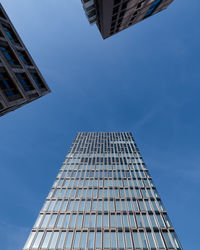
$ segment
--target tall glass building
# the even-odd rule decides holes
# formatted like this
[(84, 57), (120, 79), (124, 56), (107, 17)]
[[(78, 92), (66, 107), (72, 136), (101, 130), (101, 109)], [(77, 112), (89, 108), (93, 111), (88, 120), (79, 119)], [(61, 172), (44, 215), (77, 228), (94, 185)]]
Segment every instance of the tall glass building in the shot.
[(133, 138), (131, 133), (127, 132), (82, 132), (78, 133), (62, 166), (42, 208), (23, 250), (38, 249), (105, 249), (141, 249), (145, 250), (168, 249), (172, 249), (181, 250), (182, 248), (177, 238), (176, 234), (149, 173)]

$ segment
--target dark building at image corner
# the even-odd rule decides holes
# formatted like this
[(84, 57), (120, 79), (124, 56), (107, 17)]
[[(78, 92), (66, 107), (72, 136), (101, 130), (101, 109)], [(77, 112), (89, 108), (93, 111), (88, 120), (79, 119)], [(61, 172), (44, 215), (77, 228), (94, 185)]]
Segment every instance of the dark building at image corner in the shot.
[(15, 29), (4, 9), (0, 3), (0, 116), (1, 116), (43, 96), (50, 92), (50, 90), (37, 67), (34, 62)]
[(133, 25), (161, 11), (167, 8), (174, 0), (81, 0), (87, 17), (90, 23), (96, 23), (98, 27), (103, 38), (105, 39)]
[(135, 142), (130, 132), (80, 132), (77, 135), (65, 159), (27, 240), (23, 250), (38, 250), (42, 249), (47, 250), (86, 249), (95, 250), (93, 249), (131, 250), (135, 249), (140, 250), (182, 250), (174, 229), (162, 202), (152, 179)]

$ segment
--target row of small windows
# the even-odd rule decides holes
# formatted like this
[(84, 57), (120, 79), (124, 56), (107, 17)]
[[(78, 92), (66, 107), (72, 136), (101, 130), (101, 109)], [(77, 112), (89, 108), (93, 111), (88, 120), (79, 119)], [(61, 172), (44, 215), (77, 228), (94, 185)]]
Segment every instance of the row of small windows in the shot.
[(93, 165), (101, 163), (106, 165), (117, 164), (121, 164), (121, 165), (125, 164), (125, 165), (133, 163), (141, 163), (143, 162), (141, 156), (140, 158), (128, 157), (83, 157), (79, 158), (66, 158), (66, 162), (69, 163), (80, 163), (84, 164)]
[(48, 232), (40, 231), (37, 232), (33, 231), (30, 235), (24, 248), (24, 250), (30, 249), (90, 249), (88, 250), (97, 249), (149, 249), (153, 250), (160, 249), (175, 249), (180, 250), (181, 248), (176, 237), (175, 232), (166, 230), (161, 232), (157, 231), (117, 231), (113, 230), (109, 231), (89, 231), (84, 230), (80, 231), (46, 231)]
[[(22, 98), (22, 96), (19, 91), (18, 89), (9, 76), (6, 72), (0, 72), (0, 88), (8, 99), (10, 101), (17, 99)], [(16, 73), (15, 75), (18, 80), (23, 88), (23, 89), (27, 92), (35, 89), (25, 73)], [(39, 79), (40, 79), (37, 73), (31, 73), (35, 82), (39, 88), (43, 88), (44, 86)]]
[[(16, 66), (20, 67), (20, 64), (13, 52), (9, 47), (8, 45), (2, 45), (1, 43), (0, 48), (0, 50), (9, 64), (18, 67)], [(16, 51), (22, 60), (25, 65), (29, 66), (31, 65), (32, 67), (32, 64), (25, 51), (17, 50)]]
[(124, 211), (132, 211), (130, 212), (136, 211), (134, 212), (141, 211), (160, 211), (164, 211), (164, 208), (160, 200), (150, 199), (152, 200), (143, 199), (145, 200), (139, 199), (141, 200), (129, 199), (100, 199), (94, 198), (93, 200), (91, 199), (82, 199), (78, 200), (78, 199), (51, 200), (47, 200), (44, 205), (42, 209), (42, 211), (46, 211), (51, 212), (55, 211), (59, 212), (67, 212), (65, 211), (72, 212), (88, 212), (92, 211), (97, 212), (97, 211), (101, 212), (102, 211), (110, 212), (119, 211), (117, 212)]
[(51, 189), (50, 194), (49, 192), (48, 198), (68, 198), (73, 197), (82, 198), (80, 197), (86, 198), (90, 198), (94, 197), (101, 198), (130, 198), (128, 197), (135, 198), (159, 198), (159, 196), (156, 189), (146, 188), (140, 188), (142, 189), (136, 188), (117, 188), (117, 186), (114, 187), (116, 188), (90, 188), (83, 186), (84, 188), (79, 187), (79, 188), (73, 187), (75, 188), (61, 188)]
[(86, 165), (84, 164), (76, 165), (76, 163), (71, 163), (71, 165), (69, 165), (65, 163), (61, 168), (61, 170), (97, 170), (95, 171), (102, 170), (115, 170), (113, 171), (122, 170), (133, 170), (137, 171), (142, 170), (147, 172), (147, 170), (144, 163), (134, 163), (126, 165), (120, 165), (116, 164), (108, 165), (101, 165), (97, 164), (93, 165)]
[(80, 140), (84, 141), (93, 140), (99, 140), (99, 141), (103, 139), (114, 141), (119, 141), (133, 140), (132, 134), (129, 132), (79, 132), (75, 140), (80, 141)]
[(133, 143), (129, 143), (115, 142), (112, 143), (108, 141), (104, 141), (98, 142), (100, 141), (94, 141), (90, 140), (90, 142), (84, 141), (80, 141), (77, 143), (75, 143), (72, 145), (73, 151), (79, 151), (84, 150), (84, 151), (89, 148), (91, 152), (92, 151), (94, 150), (107, 151), (111, 151), (111, 150), (116, 152), (122, 152), (131, 153), (135, 151), (135, 148)]
[(141, 155), (137, 152), (126, 153), (122, 152), (112, 153), (94, 153), (88, 152), (90, 153), (69, 153), (66, 158), (66, 159), (71, 158), (75, 158), (90, 157), (94, 158), (95, 157), (102, 157), (106, 158), (109, 157), (120, 157), (118, 158), (127, 157), (128, 159), (131, 158), (138, 158), (136, 159), (142, 158)]
[[(121, 8), (120, 9), (120, 5), (115, 5), (113, 10), (113, 14), (110, 32), (111, 35), (121, 30), (126, 28), (134, 23), (134, 21), (138, 14), (140, 9), (142, 8), (145, 2), (145, 0), (138, 1), (137, 4), (135, 1), (127, 0), (129, 1), (124, 1), (121, 6)], [(122, 20), (124, 21), (124, 16), (126, 19), (123, 25), (122, 24)], [(118, 16), (119, 10), (121, 10), (121, 11), (118, 19)], [(118, 2), (115, 3), (118, 4)], [(127, 15), (128, 12), (128, 17)], [(116, 25), (117, 22), (117, 27)], [(131, 11), (131, 15), (130, 13)]]
[(115, 187), (130, 187), (139, 188), (148, 187), (146, 188), (154, 187), (152, 180), (144, 179), (119, 179), (120, 183), (116, 180), (104, 179), (98, 179), (90, 180), (93, 178), (89, 179), (71, 179), (73, 178), (63, 179), (62, 178), (56, 180), (53, 185), (54, 189), (56, 187), (93, 187), (111, 187), (115, 186), (112, 184), (119, 184)]
[(152, 228), (156, 229), (161, 228), (172, 228), (171, 224), (167, 214), (162, 215), (158, 213), (154, 214), (148, 214), (144, 213), (140, 214), (126, 213), (113, 213), (109, 214), (105, 213), (101, 213), (96, 214), (92, 213), (91, 214), (87, 213), (57, 214), (40, 214), (33, 228), (63, 228), (67, 229), (94, 228), (125, 228)]
[(96, 170), (97, 171), (89, 170), (90, 171), (84, 170), (69, 170), (67, 171), (63, 171), (61, 175), (57, 176), (60, 177), (65, 178), (69, 177), (76, 178), (84, 178), (88, 177), (101, 178), (126, 178), (145, 178), (149, 177), (148, 172), (144, 171), (133, 171), (135, 170), (126, 171), (122, 170), (121, 172), (120, 170), (114, 171), (115, 170), (111, 171), (106, 170), (102, 171)]

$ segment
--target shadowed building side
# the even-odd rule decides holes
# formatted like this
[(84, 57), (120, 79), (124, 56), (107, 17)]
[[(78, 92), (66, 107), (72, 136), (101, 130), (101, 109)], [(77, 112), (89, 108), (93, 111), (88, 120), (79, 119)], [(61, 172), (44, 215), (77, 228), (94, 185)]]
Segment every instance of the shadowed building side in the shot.
[(6, 13), (1, 4), (0, 5), (0, 116), (1, 116), (22, 106), (41, 97), (50, 92), (50, 90), (33, 60), (25, 46), (19, 36)]
[(101, 34), (104, 39), (109, 37), (137, 23), (165, 9), (171, 4), (173, 0), (82, 0), (83, 6), (85, 10), (86, 14), (90, 23), (96, 23), (99, 29)]

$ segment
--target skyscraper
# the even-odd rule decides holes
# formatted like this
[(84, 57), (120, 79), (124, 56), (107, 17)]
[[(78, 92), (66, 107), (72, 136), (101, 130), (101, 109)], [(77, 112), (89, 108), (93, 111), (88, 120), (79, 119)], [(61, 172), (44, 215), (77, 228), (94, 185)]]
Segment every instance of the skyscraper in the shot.
[(163, 10), (167, 8), (171, 4), (173, 0), (81, 0), (87, 17), (90, 23), (96, 23), (100, 31), (102, 36), (104, 39), (109, 37), (135, 24)]
[(160, 249), (172, 249), (181, 250), (181, 247), (169, 218), (144, 162), (133, 138), (131, 133), (124, 132), (120, 133), (108, 132), (83, 132), (78, 133), (50, 191), (42, 208), (23, 250), (40, 249), (116, 249), (149, 249), (153, 250)]
[(19, 107), (32, 101), (50, 92), (50, 90), (30, 55), (28, 51), (25, 47), (6, 13), (1, 4), (0, 5), (0, 116), (14, 110)]

